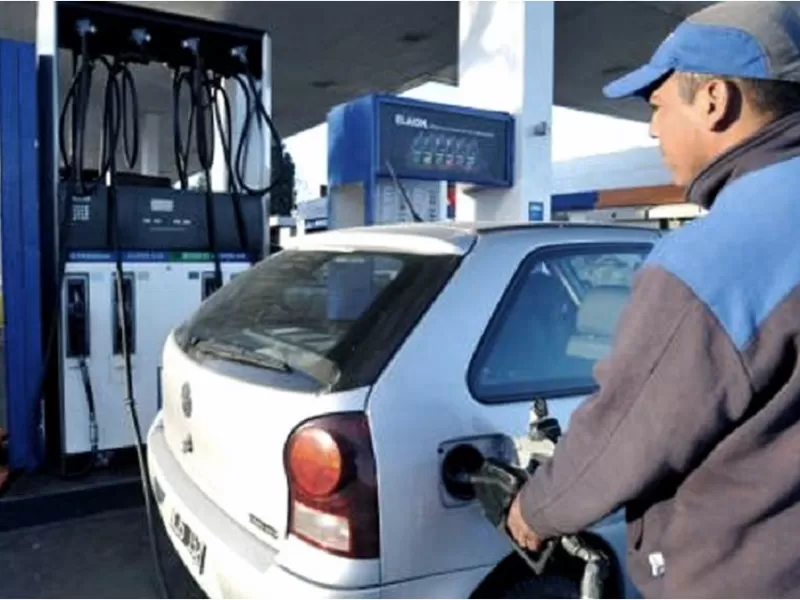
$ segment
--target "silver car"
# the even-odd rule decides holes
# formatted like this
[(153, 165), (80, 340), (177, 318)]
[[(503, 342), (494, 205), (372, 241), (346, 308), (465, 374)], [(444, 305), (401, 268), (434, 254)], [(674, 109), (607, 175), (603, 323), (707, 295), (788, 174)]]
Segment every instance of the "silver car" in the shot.
[[(567, 570), (538, 581), (512, 551), (509, 540), (489, 524), (468, 491), (442, 475), (454, 449), (468, 443), (487, 456), (500, 451), (496, 440), (525, 436), (532, 399), (548, 398), (551, 413), (566, 429), (572, 410), (594, 390), (593, 365), (608, 353), (619, 313), (629, 296), (632, 278), (660, 234), (630, 227), (551, 224), (523, 225), (436, 223), (338, 230), (297, 238), (294, 246), (266, 259), (212, 295), (189, 320), (171, 334), (163, 350), (162, 408), (148, 434), (149, 465), (159, 509), (175, 548), (201, 587), (212, 597), (426, 598), (439, 597), (577, 597), (577, 579)], [(624, 565), (625, 533), (622, 515), (612, 515), (592, 530), (596, 542)], [(619, 565), (608, 582), (611, 597), (637, 595)]]

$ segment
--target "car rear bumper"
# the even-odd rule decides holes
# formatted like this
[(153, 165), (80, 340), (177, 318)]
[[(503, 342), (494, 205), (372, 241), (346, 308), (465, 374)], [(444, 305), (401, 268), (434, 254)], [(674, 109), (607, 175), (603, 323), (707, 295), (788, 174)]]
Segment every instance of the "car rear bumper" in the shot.
[[(148, 433), (148, 463), (159, 512), (171, 543), (194, 579), (211, 598), (230, 598), (295, 596), (325, 598), (381, 598), (381, 593), (378, 587), (357, 590), (328, 588), (306, 580), (288, 571), (277, 562), (277, 551), (258, 539), (234, 521), (205, 495), (189, 478), (174, 457), (166, 442), (160, 413)], [(181, 541), (170, 523), (175, 511), (179, 514), (182, 522), (206, 545), (202, 570), (193, 560), (191, 554)]]
[[(257, 538), (233, 520), (201, 491), (188, 476), (173, 455), (166, 442), (160, 412), (148, 433), (147, 448), (149, 469), (159, 512), (172, 545), (184, 564), (203, 591), (211, 598), (296, 597), (335, 599), (342, 598), (360, 599), (434, 597), (467, 597), (491, 568), (484, 567), (437, 574), (390, 584), (352, 588), (336, 588), (315, 583), (292, 572), (277, 562), (278, 552)], [(172, 513), (177, 512), (186, 526), (190, 528), (205, 545), (204, 568), (200, 571), (186, 548), (170, 525)], [(306, 565), (311, 573), (315, 565)]]

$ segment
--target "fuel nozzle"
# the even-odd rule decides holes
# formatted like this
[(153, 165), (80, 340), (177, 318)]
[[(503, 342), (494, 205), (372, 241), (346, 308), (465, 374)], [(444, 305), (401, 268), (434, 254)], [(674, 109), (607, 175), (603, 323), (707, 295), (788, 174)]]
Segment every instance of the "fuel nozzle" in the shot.
[(533, 403), (530, 413), (529, 424), (529, 436), (532, 441), (540, 442), (547, 440), (556, 445), (562, 433), (558, 420), (549, 416), (549, 412), (547, 402), (544, 398), (537, 398)]
[(85, 300), (81, 288), (76, 286), (72, 288), (68, 303), (67, 312), (70, 317), (75, 318), (85, 318)]

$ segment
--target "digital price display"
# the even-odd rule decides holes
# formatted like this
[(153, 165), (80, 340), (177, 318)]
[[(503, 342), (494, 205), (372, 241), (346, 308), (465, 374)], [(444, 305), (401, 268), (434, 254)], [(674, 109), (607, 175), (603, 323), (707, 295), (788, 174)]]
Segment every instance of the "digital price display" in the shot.
[(509, 158), (513, 119), (478, 115), (477, 111), (463, 112), (438, 108), (415, 106), (404, 103), (381, 102), (378, 111), (378, 125), (379, 141), (377, 169), (388, 175), (387, 161), (398, 177), (412, 178), (416, 177), (487, 185), (508, 186), (512, 185), (511, 166)]

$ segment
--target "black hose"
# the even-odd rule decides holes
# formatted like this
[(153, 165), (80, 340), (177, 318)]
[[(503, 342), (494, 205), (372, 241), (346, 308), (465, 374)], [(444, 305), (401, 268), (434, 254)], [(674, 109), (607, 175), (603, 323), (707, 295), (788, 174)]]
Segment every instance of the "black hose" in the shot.
[(173, 142), (175, 164), (180, 185), (182, 190), (188, 189), (188, 165), (195, 115), (195, 104), (191, 96), (187, 123), (187, 137), (184, 145), (180, 115), (180, 103), (184, 86), (188, 83), (191, 94), (190, 71), (175, 70), (173, 81)]
[[(188, 161), (191, 144), (192, 134), (196, 132), (196, 142), (198, 158), (206, 180), (205, 201), (208, 240), (214, 263), (214, 273), (213, 286), (215, 291), (224, 285), (218, 247), (213, 192), (211, 188), (211, 169), (213, 165), (215, 146), (214, 129), (213, 94), (201, 57), (195, 45), (194, 52), (195, 66), (185, 71), (177, 70), (173, 79), (174, 143), (174, 151), (177, 170), (182, 190), (188, 189)], [(180, 121), (180, 103), (183, 87), (188, 84), (190, 89), (190, 104), (186, 140), (184, 145)]]
[[(232, 198), (238, 241), (250, 264), (254, 265), (258, 257), (250, 250), (250, 243), (246, 228), (238, 183), (234, 174), (232, 153), (233, 149), (232, 122), (232, 115), (230, 99), (221, 77), (216, 77), (208, 81), (212, 101), (214, 105), (214, 115), (217, 128), (222, 134), (220, 138), (225, 163), (228, 173), (228, 190)], [(221, 104), (225, 107), (224, 120), (221, 110)]]
[[(260, 98), (254, 77), (250, 74), (245, 56), (240, 55), (245, 74), (234, 74), (232, 78), (244, 94), (246, 110), (240, 136), (234, 154), (230, 100), (221, 77), (209, 77), (203, 66), (196, 40), (187, 40), (183, 45), (194, 54), (195, 66), (187, 70), (176, 70), (173, 80), (173, 129), (175, 162), (181, 189), (188, 189), (188, 160), (193, 134), (197, 129), (197, 150), (201, 168), (206, 180), (206, 191), (209, 244), (215, 257), (215, 286), (222, 284), (216, 244), (214, 214), (211, 208), (213, 201), (210, 172), (213, 162), (215, 149), (213, 128), (214, 122), (222, 133), (221, 140), (223, 155), (228, 173), (228, 190), (232, 197), (238, 240), (252, 266), (257, 259), (250, 248), (241, 201), (242, 192), (252, 196), (264, 196), (280, 183), (283, 176), (283, 160), (272, 166), (270, 182), (264, 188), (251, 188), (246, 181), (247, 156), (253, 126), (257, 125), (259, 133), (263, 136), (265, 124), (277, 146), (282, 149), (282, 141), (279, 132)], [(185, 142), (181, 122), (180, 105), (183, 89), (188, 84), (191, 92), (188, 122)], [(220, 102), (224, 103), (225, 115), (221, 115)]]
[[(102, 161), (107, 161), (109, 181), (108, 192), (109, 218), (113, 226), (110, 230), (115, 261), (116, 306), (124, 364), (125, 380), (125, 404), (134, 436), (135, 447), (141, 478), (150, 549), (160, 593), (163, 598), (170, 597), (159, 549), (151, 502), (153, 494), (148, 466), (144, 454), (144, 440), (136, 406), (132, 374), (130, 333), (127, 326), (124, 293), (124, 274), (116, 189), (116, 155), (121, 131), (124, 141), (124, 151), (128, 167), (133, 168), (138, 157), (138, 100), (132, 75), (126, 63), (117, 59), (113, 64), (107, 64), (109, 71), (105, 94)], [(133, 132), (133, 140), (127, 140), (129, 114)], [(132, 105), (131, 112), (127, 112), (128, 101)]]
[(402, 183), (398, 178), (390, 161), (386, 160), (386, 164), (387, 168), (393, 180), (395, 186), (401, 194), (406, 206), (415, 222), (425, 222), (417, 212), (410, 199)]
[(195, 126), (197, 130), (197, 155), (206, 180), (205, 195), (205, 201), (208, 241), (214, 260), (214, 290), (221, 288), (223, 284), (223, 279), (217, 239), (216, 214), (214, 208), (214, 195), (211, 186), (211, 170), (213, 166), (215, 149), (213, 99), (204, 68), (200, 56), (196, 54), (196, 64), (192, 72), (192, 96), (195, 107)]
[[(36, 405), (42, 397), (55, 354), (56, 333), (60, 325), (62, 313), (62, 290), (66, 267), (66, 255), (70, 230), (68, 224), (71, 217), (74, 196), (91, 194), (103, 174), (88, 185), (83, 181), (84, 171), (85, 130), (89, 106), (94, 63), (89, 56), (88, 39), (91, 29), (88, 23), (82, 22), (76, 25), (81, 38), (80, 62), (69, 87), (59, 118), (59, 148), (67, 175), (66, 196), (61, 202), (60, 219), (58, 225), (58, 262), (56, 275), (58, 292), (55, 301), (49, 329), (45, 342), (43, 368), (37, 383)], [(67, 480), (81, 478), (89, 474), (94, 468), (98, 451), (97, 427), (93, 389), (89, 378), (86, 357), (80, 357), (79, 362), (89, 418), (90, 450), (87, 464), (76, 472), (69, 472), (64, 462), (57, 477)], [(70, 153), (65, 146), (67, 114), (71, 109), (73, 118), (71, 125)]]
[(87, 401), (88, 410), (90, 448), (90, 456), (85, 467), (77, 473), (69, 476), (76, 478), (82, 477), (91, 472), (94, 468), (98, 454), (99, 446), (99, 435), (93, 389), (85, 355), (78, 358), (78, 359), (85, 396)]
[[(104, 96), (105, 102), (100, 154), (97, 177), (87, 184), (84, 180), (85, 172), (85, 136), (93, 74), (95, 65), (89, 54), (87, 35), (94, 32), (90, 24), (81, 21), (77, 26), (81, 41), (80, 64), (70, 84), (59, 118), (59, 149), (67, 175), (66, 196), (61, 204), (58, 234), (57, 296), (45, 344), (44, 366), (37, 386), (36, 405), (43, 396), (47, 378), (55, 355), (56, 332), (60, 324), (62, 305), (62, 290), (65, 271), (73, 196), (90, 196), (107, 175), (111, 178), (108, 192), (109, 218), (113, 217), (113, 238), (116, 257), (117, 297), (126, 373), (126, 404), (135, 438), (136, 451), (141, 476), (150, 546), (160, 593), (165, 599), (170, 597), (160, 556), (151, 503), (152, 489), (143, 450), (143, 437), (134, 401), (129, 339), (124, 314), (122, 280), (122, 268), (116, 200), (116, 154), (121, 131), (125, 159), (130, 169), (137, 163), (139, 146), (138, 101), (133, 76), (123, 60), (111, 63), (102, 56), (98, 59), (108, 68), (108, 75)], [(88, 474), (94, 466), (97, 453), (98, 437), (94, 396), (85, 357), (79, 357), (79, 365), (88, 405), (91, 451), (89, 464), (77, 473), (59, 473), (62, 478), (72, 478)], [(72, 111), (70, 152), (66, 148), (67, 128), (67, 116)]]
[[(248, 186), (245, 180), (247, 156), (252, 125), (257, 124), (259, 133), (263, 136), (265, 123), (278, 149), (282, 149), (282, 139), (274, 123), (262, 101), (253, 76), (248, 71), (245, 75), (237, 74), (233, 76), (239, 87), (244, 92), (247, 108), (236, 152), (234, 175), (240, 188), (251, 195), (262, 196), (269, 192), (283, 180), (283, 164), (282, 155), (278, 165), (272, 165), (270, 181), (265, 187), (255, 189)], [(270, 146), (267, 151), (272, 151)]]

